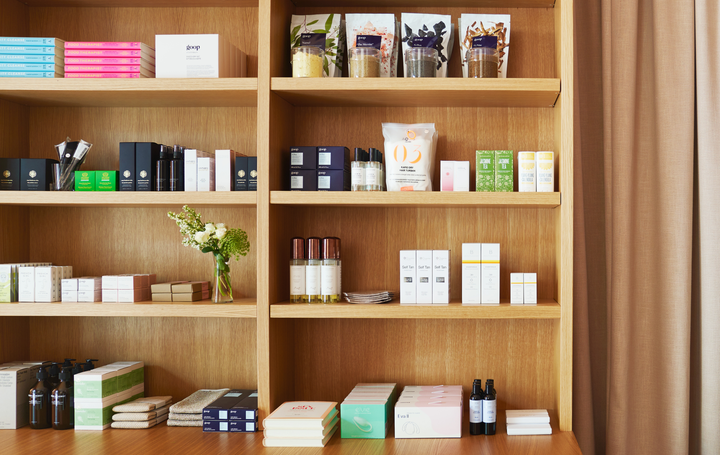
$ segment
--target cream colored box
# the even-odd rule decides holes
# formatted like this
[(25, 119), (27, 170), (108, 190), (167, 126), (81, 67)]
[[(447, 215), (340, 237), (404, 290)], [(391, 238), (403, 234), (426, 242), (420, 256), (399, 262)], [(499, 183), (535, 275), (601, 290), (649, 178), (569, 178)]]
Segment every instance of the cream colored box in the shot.
[(524, 290), (523, 286), (524, 282), (524, 273), (511, 273), (510, 276), (511, 285), (510, 286), (510, 301), (511, 305), (522, 305), (524, 301)]
[(523, 286), (524, 290), (524, 305), (537, 305), (537, 273), (524, 273), (524, 282)]
[(536, 182), (537, 192), (554, 192), (554, 152), (543, 151), (536, 153), (536, 163), (537, 175)]
[(536, 192), (537, 188), (536, 179), (537, 175), (536, 154), (535, 152), (522, 151), (518, 153), (518, 184), (519, 192)]
[(483, 305), (499, 305), (500, 301), (500, 244), (494, 243), (482, 243), (481, 294), (481, 300)]

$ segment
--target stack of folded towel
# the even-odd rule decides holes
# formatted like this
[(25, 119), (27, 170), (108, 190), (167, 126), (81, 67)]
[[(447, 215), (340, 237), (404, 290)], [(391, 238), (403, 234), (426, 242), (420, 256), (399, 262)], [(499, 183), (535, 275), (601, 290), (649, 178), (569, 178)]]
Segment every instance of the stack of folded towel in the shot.
[(203, 416), (202, 418), (203, 409), (225, 394), (229, 389), (225, 388), (223, 389), (202, 389), (197, 391), (183, 400), (169, 407), (169, 415), (167, 423), (168, 426), (190, 427), (203, 427)]
[(143, 429), (150, 428), (164, 421), (168, 418), (168, 411), (172, 402), (172, 396), (161, 396), (157, 397), (152, 397), (140, 398), (131, 402), (113, 407), (113, 421), (111, 425), (112, 428), (129, 429)]

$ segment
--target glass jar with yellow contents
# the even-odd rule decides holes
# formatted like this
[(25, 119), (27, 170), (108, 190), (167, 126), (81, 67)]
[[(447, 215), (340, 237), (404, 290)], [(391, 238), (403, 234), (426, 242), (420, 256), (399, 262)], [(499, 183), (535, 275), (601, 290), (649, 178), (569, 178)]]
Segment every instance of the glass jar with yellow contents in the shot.
[(292, 77), (323, 77), (323, 68), (324, 52), (320, 47), (312, 46), (302, 46), (292, 49)]

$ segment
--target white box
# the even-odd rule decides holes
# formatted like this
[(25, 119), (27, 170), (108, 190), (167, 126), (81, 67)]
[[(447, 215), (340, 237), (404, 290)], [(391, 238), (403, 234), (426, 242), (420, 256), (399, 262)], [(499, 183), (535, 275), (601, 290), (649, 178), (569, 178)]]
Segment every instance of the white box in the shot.
[(105, 303), (117, 303), (118, 299), (118, 290), (114, 289), (102, 289), (102, 302)]
[(450, 294), (450, 285), (449, 281), (450, 277), (450, 250), (433, 250), (433, 304), (449, 304)]
[(197, 191), (197, 161), (198, 151), (195, 149), (185, 149), (184, 152), (184, 191)]
[(197, 157), (197, 191), (215, 191), (215, 157)]
[(481, 300), (483, 305), (499, 305), (500, 301), (500, 244), (492, 243), (482, 243), (482, 250), (481, 288)]
[(37, 365), (22, 364), (20, 365), (9, 365), (0, 367), (0, 429), (16, 429), (29, 424), (28, 392), (37, 382), (36, 375), (39, 369)]
[(156, 78), (197, 78), (246, 77), (246, 55), (221, 36), (216, 34), (184, 34), (182, 35), (155, 35), (155, 52)]
[(511, 305), (522, 305), (524, 301), (524, 291), (523, 287), (524, 281), (524, 273), (510, 273), (510, 301)]
[(440, 400), (429, 402), (403, 402), (400, 398), (395, 406), (395, 438), (460, 438), (461, 434), (463, 405), (462, 400), (452, 400), (444, 401)]
[(58, 291), (59, 287), (59, 283), (58, 279), (60, 272), (60, 267), (46, 266), (48, 267), (35, 267), (35, 302), (53, 302), (58, 301), (60, 295)]
[(416, 303), (421, 304), (433, 304), (433, 259), (432, 250), (418, 250), (416, 253)]
[(104, 290), (117, 290), (118, 288), (118, 276), (113, 275), (111, 276), (102, 276), (102, 281), (101, 288)]
[(537, 273), (524, 273), (524, 282), (523, 286), (524, 290), (524, 305), (537, 305)]
[(84, 277), (82, 278), (78, 278), (78, 286), (77, 291), (100, 291), (102, 288), (102, 277)]
[(75, 279), (71, 278), (69, 279), (62, 279), (61, 284), (61, 290), (62, 292), (69, 291), (78, 291), (78, 279)]
[(235, 152), (232, 150), (215, 150), (215, 191), (233, 191), (234, 174)]
[(482, 245), (478, 243), (462, 243), (462, 305), (481, 304), (481, 271)]
[(138, 289), (125, 289), (117, 291), (117, 303), (127, 303), (142, 302), (147, 292), (147, 288), (140, 288)]
[(14, 270), (16, 266), (11, 264), (0, 264), (0, 303), (8, 303), (14, 301), (14, 295), (12, 282), (12, 278)]
[(536, 182), (537, 170), (535, 152), (530, 152), (524, 151), (518, 153), (518, 184), (519, 192), (537, 192), (537, 187)]
[(456, 161), (454, 168), (454, 186), (453, 191), (468, 192), (470, 189), (469, 181), (470, 181), (470, 161)]
[[(88, 290), (78, 291), (77, 300), (80, 303), (87, 303), (102, 302), (102, 290), (98, 289), (99, 290)], [(112, 292), (112, 290), (109, 291)]]
[(78, 301), (78, 292), (80, 291), (67, 290), (63, 290), (61, 293), (61, 301), (65, 303), (77, 303)]
[(400, 250), (400, 303), (403, 304), (411, 303), (413, 304), (417, 303), (416, 290), (416, 250)]
[(35, 267), (18, 267), (18, 302), (35, 302)]
[(133, 290), (147, 288), (148, 286), (148, 279), (147, 275), (121, 275), (117, 277), (117, 290)]
[(554, 192), (554, 152), (536, 152), (536, 168), (537, 172), (536, 187), (537, 192)]

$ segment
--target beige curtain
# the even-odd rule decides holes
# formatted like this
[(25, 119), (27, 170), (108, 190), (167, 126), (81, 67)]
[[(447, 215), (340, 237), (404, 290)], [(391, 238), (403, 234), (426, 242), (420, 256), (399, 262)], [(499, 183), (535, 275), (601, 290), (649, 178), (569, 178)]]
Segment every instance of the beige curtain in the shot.
[[(718, 412), (718, 405), (696, 407), (698, 393), (705, 393), (705, 386), (691, 398), (691, 332), (691, 304), (693, 272), (693, 213), (695, 111), (695, 3), (691, 0), (584, 0), (575, 2), (576, 24), (575, 68), (576, 72), (576, 188), (574, 429), (584, 454), (683, 454), (691, 451), (691, 410), (702, 420), (703, 437), (709, 437), (703, 412)], [(720, 385), (716, 370), (706, 370), (705, 351), (718, 348), (703, 330), (692, 366), (704, 375), (715, 375), (711, 387)], [(718, 254), (710, 253), (717, 268), (705, 270), (718, 281)], [(707, 34), (718, 20), (717, 10), (708, 16)], [(708, 150), (707, 174), (715, 171), (710, 162), (718, 156)], [(707, 219), (708, 230), (719, 225)], [(720, 433), (715, 416), (713, 433)], [(700, 178), (700, 201), (703, 192)]]

